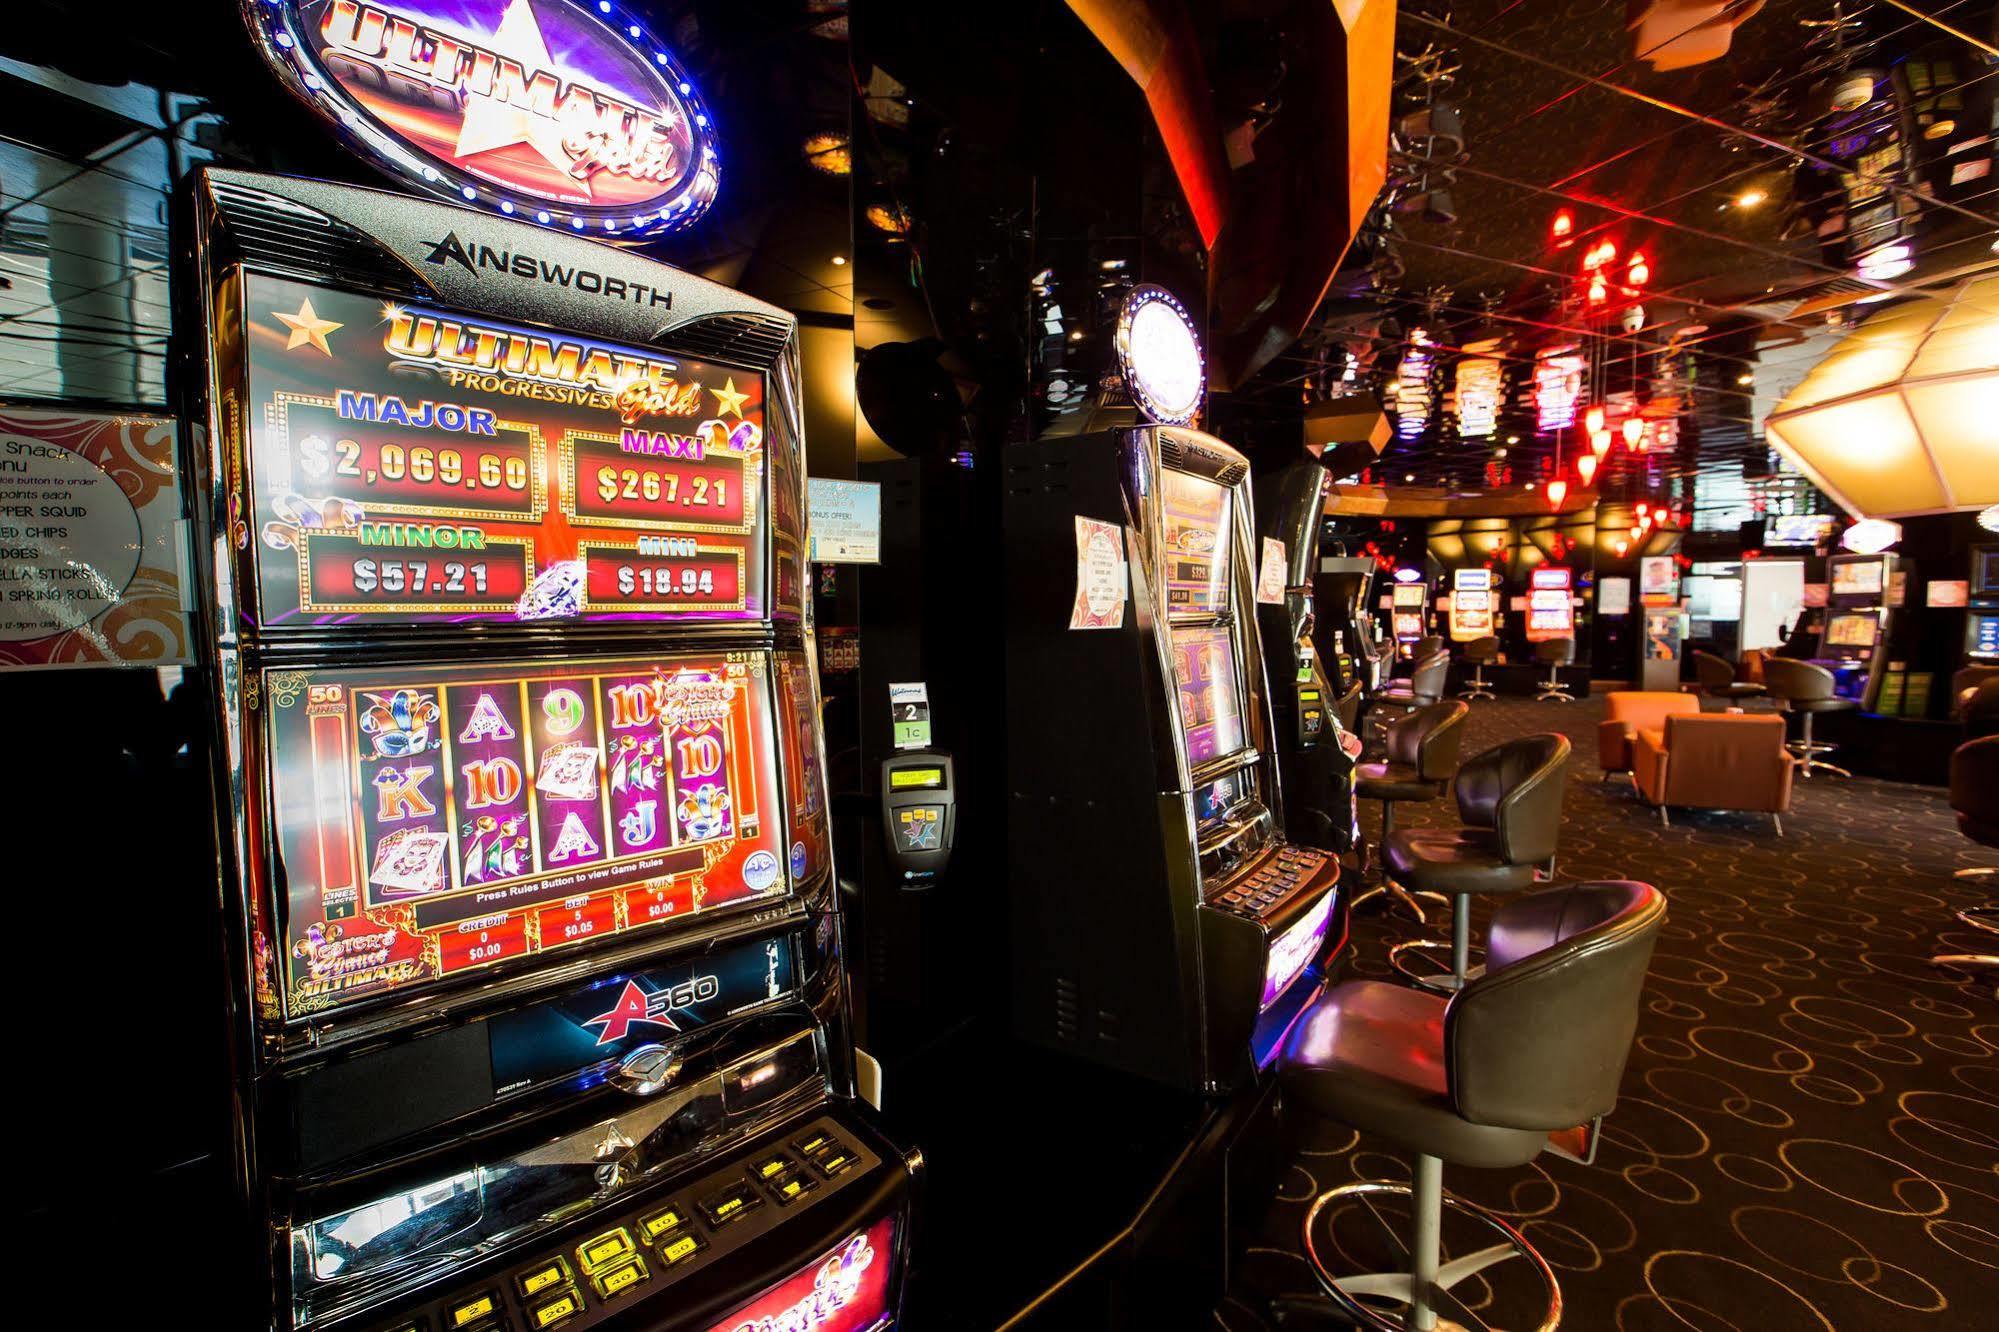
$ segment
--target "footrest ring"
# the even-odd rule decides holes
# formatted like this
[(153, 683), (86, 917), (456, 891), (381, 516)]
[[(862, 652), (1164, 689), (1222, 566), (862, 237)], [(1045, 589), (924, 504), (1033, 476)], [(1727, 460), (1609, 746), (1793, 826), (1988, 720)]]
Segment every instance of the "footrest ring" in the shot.
[[(1462, 981), (1449, 970), (1451, 944), (1446, 940), (1416, 939), (1402, 942), (1391, 947), (1388, 954), (1389, 965), (1403, 978), (1420, 987), (1447, 994), (1455, 993), (1468, 981), (1483, 975), (1484, 968), (1481, 962), (1470, 966)], [(1432, 954), (1441, 954), (1444, 960), (1441, 968), (1431, 963)], [(1471, 950), (1472, 957), (1482, 956), (1483, 950), (1474, 946)]]

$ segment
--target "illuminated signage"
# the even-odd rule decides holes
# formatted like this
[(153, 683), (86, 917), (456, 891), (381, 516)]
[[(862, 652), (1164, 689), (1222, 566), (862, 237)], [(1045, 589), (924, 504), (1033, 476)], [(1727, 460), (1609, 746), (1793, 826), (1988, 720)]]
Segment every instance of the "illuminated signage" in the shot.
[(1396, 430), (1399, 437), (1407, 439), (1419, 435), (1425, 427), (1432, 403), (1428, 379), (1435, 361), (1428, 334), (1423, 328), (1412, 331), (1409, 346), (1397, 369)]
[(383, 167), (424, 192), (619, 241), (686, 226), (699, 217), (715, 198), (719, 168), (714, 126), (691, 78), (673, 53), (629, 7), (607, 0), (251, 0), (244, 7), (257, 43), (291, 88)]
[(1334, 895), (1330, 892), (1323, 895), (1310, 910), (1271, 942), (1268, 955), (1260, 1008), (1267, 1008), (1310, 963), (1325, 939)]
[(1458, 361), (1455, 371), (1455, 408), (1460, 438), (1487, 438), (1495, 432), (1502, 385), (1502, 364), (1490, 354), (1499, 348), (1499, 339), (1487, 339), (1467, 344), (1465, 356)]
[(1146, 285), (1134, 288), (1125, 299), (1114, 336), (1119, 369), (1135, 404), (1150, 421), (1173, 425), (1190, 425), (1198, 415), (1205, 389), (1205, 365), (1192, 318), (1176, 298), (1161, 287)]
[(222, 392), (247, 395), (248, 458), (232, 431), (230, 473), (241, 484), (239, 545), (255, 559), (253, 606), (267, 629), (369, 621), (393, 623), (558, 620), (755, 619), (764, 611), (764, 383), (761, 376), (584, 337), (528, 328), (432, 305), (390, 303), (359, 293), (250, 273), (232, 297), (248, 352), (246, 375), (225, 374)]
[(821, 1260), (767, 1290), (750, 1303), (710, 1327), (708, 1332), (866, 1332), (887, 1326), (895, 1313), (890, 1287), (895, 1218), (890, 1215), (877, 1221), (866, 1231), (855, 1234)]
[(1534, 386), (1538, 429), (1544, 432), (1565, 429), (1575, 422), (1577, 404), (1581, 393), (1584, 361), (1573, 344), (1545, 349), (1536, 355), (1534, 370)]

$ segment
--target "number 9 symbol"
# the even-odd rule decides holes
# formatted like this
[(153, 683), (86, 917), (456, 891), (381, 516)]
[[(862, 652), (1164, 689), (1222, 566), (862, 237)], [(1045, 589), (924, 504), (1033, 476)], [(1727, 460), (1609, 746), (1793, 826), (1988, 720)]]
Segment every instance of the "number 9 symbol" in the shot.
[(550, 692), (543, 700), (542, 706), (546, 728), (551, 735), (565, 736), (576, 730), (584, 722), (585, 710), (583, 701), (573, 689), (561, 688)]

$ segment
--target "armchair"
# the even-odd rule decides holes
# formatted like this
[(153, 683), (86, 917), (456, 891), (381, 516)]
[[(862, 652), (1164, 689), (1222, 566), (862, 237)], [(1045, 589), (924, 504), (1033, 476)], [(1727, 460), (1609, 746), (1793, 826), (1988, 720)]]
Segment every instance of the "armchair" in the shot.
[(1640, 729), (1633, 747), (1633, 778), (1642, 798), (1659, 809), (1661, 822), (1670, 825), (1668, 810), (1671, 806), (1770, 813), (1778, 835), (1782, 835), (1781, 814), (1789, 809), (1794, 765), (1786, 747), (1784, 718), (1768, 712), (1667, 715), (1661, 729)]

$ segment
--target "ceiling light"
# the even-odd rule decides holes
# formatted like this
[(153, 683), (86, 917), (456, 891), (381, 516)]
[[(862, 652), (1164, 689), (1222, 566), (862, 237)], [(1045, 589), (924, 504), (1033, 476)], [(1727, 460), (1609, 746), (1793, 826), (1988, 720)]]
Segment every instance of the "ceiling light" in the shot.
[(1858, 275), (1863, 279), (1884, 281), (1893, 279), (1907, 273), (1913, 267), (1912, 250), (1906, 243), (1896, 242), (1881, 246), (1861, 257), (1857, 266)]
[(1830, 100), (1831, 109), (1840, 112), (1850, 112), (1866, 105), (1874, 97), (1875, 77), (1870, 71), (1857, 71), (1842, 79), (1834, 88)]
[(1552, 507), (1559, 508), (1565, 498), (1568, 491), (1568, 483), (1564, 480), (1558, 478), (1547, 483), (1546, 491), (1548, 499)]
[(1756, 207), (1766, 200), (1767, 196), (1763, 190), (1751, 188), (1737, 195), (1734, 201), (1737, 207), (1747, 209)]
[(1988, 506), (1979, 513), (1977, 520), (1980, 527), (1988, 531), (1999, 532), (1999, 502)]
[(1608, 430), (1596, 430), (1589, 435), (1589, 445), (1592, 452), (1599, 459), (1606, 455), (1611, 445), (1612, 438)]
[(1644, 424), (1638, 417), (1628, 417), (1624, 422), (1622, 428), (1623, 437), (1627, 445), (1636, 445), (1642, 437), (1644, 432)]
[(1421, 580), (1423, 575), (1421, 570), (1413, 566), (1401, 566), (1396, 569), (1393, 576), (1397, 583), (1413, 583)]
[(831, 264), (837, 267), (846, 265), (848, 261), (845, 256), (839, 255), (835, 255), (831, 257)]
[(1930, 140), (1937, 140), (1949, 137), (1954, 134), (1957, 128), (1956, 121), (1949, 119), (1939, 119), (1926, 126), (1923, 131), (1923, 138)]
[(1736, 379), (1736, 383), (1741, 386), (1748, 386), (1754, 384), (1754, 374), (1749, 372), (1745, 372), (1738, 375)]
[(1855, 523), (1842, 534), (1841, 545), (1847, 550), (1861, 554), (1878, 554), (1896, 544), (1902, 537), (1902, 525), (1887, 520), (1867, 518)]
[(1576, 463), (1577, 475), (1584, 486), (1592, 484), (1599, 462), (1598, 458), (1592, 453), (1584, 453), (1577, 458)]
[(1817, 487), (1850, 513), (1878, 518), (1981, 509), (1999, 501), (1999, 470), (1991, 462), (1999, 453), (1999, 273), (1965, 281), (1944, 297), (1926, 297), (1876, 308), (1857, 323), (1778, 405), (1765, 426), (1768, 440)]

